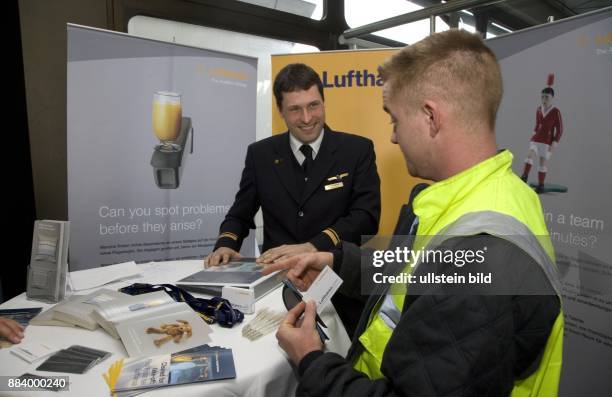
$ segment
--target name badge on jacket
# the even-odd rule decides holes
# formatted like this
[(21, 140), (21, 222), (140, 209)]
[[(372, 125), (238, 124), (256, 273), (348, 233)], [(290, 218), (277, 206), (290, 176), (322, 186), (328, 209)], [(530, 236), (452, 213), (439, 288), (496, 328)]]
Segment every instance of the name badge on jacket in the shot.
[(326, 191), (340, 188), (344, 187), (343, 182), (338, 182), (336, 183), (329, 184), (324, 186), (324, 188)]

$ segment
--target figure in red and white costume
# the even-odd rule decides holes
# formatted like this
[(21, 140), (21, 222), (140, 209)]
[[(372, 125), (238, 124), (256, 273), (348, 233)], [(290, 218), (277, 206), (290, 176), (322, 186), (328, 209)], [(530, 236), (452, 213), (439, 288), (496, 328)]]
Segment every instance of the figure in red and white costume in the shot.
[(525, 161), (523, 173), (521, 178), (526, 182), (530, 171), (537, 156), (538, 159), (538, 184), (535, 190), (539, 193), (543, 192), (545, 179), (547, 171), (547, 162), (550, 158), (553, 150), (558, 144), (563, 133), (563, 128), (561, 112), (557, 107), (553, 106), (554, 91), (552, 87), (554, 80), (554, 74), (549, 74), (547, 87), (542, 90), (541, 95), (542, 105), (537, 108), (536, 115), (536, 123), (533, 136), (531, 138), (528, 155)]

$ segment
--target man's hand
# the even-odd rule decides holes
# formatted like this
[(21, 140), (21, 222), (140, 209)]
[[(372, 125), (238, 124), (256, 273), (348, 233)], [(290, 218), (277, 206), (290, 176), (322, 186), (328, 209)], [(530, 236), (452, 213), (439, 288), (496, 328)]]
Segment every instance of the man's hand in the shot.
[[(302, 301), (292, 309), (288, 313), (280, 325), (276, 335), (280, 346), (288, 355), (292, 363), (297, 366), (305, 355), (313, 351), (322, 350), (323, 346), (319, 335), (315, 327), (316, 304), (312, 301), (304, 302)], [(304, 316), (300, 318), (303, 312)]]
[(18, 323), (11, 319), (3, 317), (0, 317), (0, 336), (1, 336), (7, 339), (11, 342), (16, 344), (21, 342), (24, 336), (24, 328)]
[(285, 260), (279, 261), (265, 266), (262, 270), (263, 275), (269, 274), (275, 271), (289, 269), (286, 276), (297, 288), (303, 291), (307, 290), (324, 267), (333, 265), (333, 254), (328, 252), (317, 252), (297, 255)]
[(282, 245), (278, 247), (270, 249), (265, 252), (257, 259), (257, 263), (269, 264), (278, 261), (282, 260), (287, 259), (296, 255), (306, 253), (312, 253), (317, 252), (317, 250), (312, 243), (307, 242), (307, 243), (300, 244)]
[(204, 260), (204, 267), (207, 268), (212, 266), (216, 266), (220, 264), (227, 264), (230, 260), (234, 259), (241, 258), (241, 255), (237, 252), (230, 248), (225, 247), (221, 247), (216, 250), (210, 253)]

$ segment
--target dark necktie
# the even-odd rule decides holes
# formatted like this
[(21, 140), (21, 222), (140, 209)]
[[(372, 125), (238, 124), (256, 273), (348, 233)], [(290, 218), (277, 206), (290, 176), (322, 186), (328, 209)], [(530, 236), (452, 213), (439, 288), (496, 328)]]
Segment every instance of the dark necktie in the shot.
[(312, 154), (313, 150), (311, 146), (304, 144), (298, 149), (304, 154), (305, 158), (302, 164), (302, 169), (307, 176), (312, 167), (313, 161)]

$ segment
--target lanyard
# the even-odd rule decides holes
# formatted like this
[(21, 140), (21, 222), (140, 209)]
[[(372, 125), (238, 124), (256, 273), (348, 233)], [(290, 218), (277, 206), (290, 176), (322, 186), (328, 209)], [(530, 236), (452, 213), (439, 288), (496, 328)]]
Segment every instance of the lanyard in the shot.
[(221, 326), (230, 328), (234, 325), (243, 321), (244, 315), (241, 311), (233, 308), (228, 300), (220, 297), (214, 297), (210, 299), (197, 298), (181, 288), (171, 284), (158, 284), (154, 285), (143, 283), (137, 283), (124, 287), (118, 291), (131, 295), (138, 295), (163, 290), (177, 302), (185, 302), (202, 317), (203, 320), (209, 324), (213, 324), (217, 321)]

